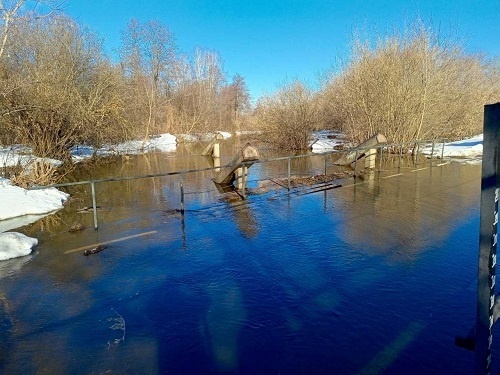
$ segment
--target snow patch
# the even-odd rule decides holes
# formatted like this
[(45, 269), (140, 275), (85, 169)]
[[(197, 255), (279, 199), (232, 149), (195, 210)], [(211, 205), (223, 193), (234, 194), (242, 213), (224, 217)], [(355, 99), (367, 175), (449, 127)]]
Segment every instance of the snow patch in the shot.
[(30, 254), (32, 247), (38, 244), (38, 240), (17, 232), (4, 232), (31, 223), (56, 210), (62, 208), (69, 195), (54, 188), (50, 188), (41, 190), (28, 190), (12, 185), (11, 181), (0, 177), (0, 195), (2, 198), (0, 201), (0, 261), (23, 256)]
[(9, 232), (0, 233), (0, 261), (28, 255), (31, 253), (33, 247), (38, 244), (38, 240), (34, 238), (29, 237), (21, 233)]
[(235, 134), (239, 136), (242, 135), (258, 135), (262, 134), (262, 131), (236, 131)]
[(112, 145), (106, 145), (96, 151), (92, 146), (80, 145), (76, 146), (71, 149), (72, 160), (76, 163), (83, 161), (92, 157), (94, 153), (99, 156), (120, 155), (126, 154), (131, 155), (157, 150), (161, 152), (175, 152), (177, 145), (177, 137), (169, 133), (165, 133), (145, 140), (134, 140)]
[(153, 138), (151, 141), (152, 146), (162, 152), (175, 152), (176, 150), (177, 144), (177, 140), (175, 136), (171, 134), (165, 133), (167, 134), (162, 134), (157, 138)]
[(222, 131), (218, 131), (212, 133), (212, 132), (200, 134), (179, 134), (177, 135), (179, 139), (180, 139), (184, 142), (208, 142), (212, 140), (215, 136), (218, 133), (222, 135), (224, 140), (232, 137), (232, 134), (228, 132)]
[(426, 155), (441, 156), (441, 152), (443, 155), (443, 157), (454, 158), (465, 158), (472, 159), (481, 157), (483, 152), (483, 134), (481, 134), (471, 138), (463, 140), (445, 143), (444, 144), (444, 150), (443, 147), (443, 143), (436, 143), (434, 146), (434, 151), (432, 154), (432, 145), (427, 146), (421, 150), (421, 153)]
[(11, 181), (0, 177), (0, 190), (2, 199), (0, 201), (0, 220), (3, 220), (18, 216), (46, 214), (59, 209), (63, 207), (63, 203), (68, 199), (69, 195), (54, 188), (50, 188), (38, 190), (27, 190), (17, 186), (12, 185)]
[(346, 141), (342, 134), (334, 132), (326, 131), (314, 132), (312, 136), (312, 141), (310, 147), (313, 153), (322, 153), (335, 150), (340, 146), (346, 145)]
[(227, 139), (232, 137), (232, 134), (228, 132), (220, 131), (218, 132), (216, 132), (222, 135), (224, 139)]
[(55, 159), (36, 157), (31, 154), (31, 149), (26, 147), (18, 146), (13, 146), (6, 148), (0, 148), (0, 168), (7, 167), (11, 167), (20, 166), (26, 169), (30, 169), (34, 162), (41, 162), (54, 165), (59, 166), (63, 163), (60, 161)]

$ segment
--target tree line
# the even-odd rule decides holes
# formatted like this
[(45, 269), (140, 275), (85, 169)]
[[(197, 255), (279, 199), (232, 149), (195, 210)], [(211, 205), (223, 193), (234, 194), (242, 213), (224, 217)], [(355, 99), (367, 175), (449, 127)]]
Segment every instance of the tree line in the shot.
[(85, 144), (97, 147), (109, 142), (117, 142), (129, 139), (145, 139), (160, 133), (199, 133), (218, 130), (239, 130), (250, 107), (250, 96), (244, 79), (239, 73), (229, 79), (224, 71), (222, 59), (216, 51), (197, 48), (191, 56), (179, 52), (172, 32), (163, 24), (157, 21), (141, 22), (132, 19), (122, 32), (118, 61), (113, 61), (104, 53), (103, 41), (91, 31), (59, 12), (43, 14), (3, 8), (0, 2), (4, 25), (0, 48), (0, 144), (25, 144), (31, 147), (36, 155), (69, 160), (71, 146)]
[(69, 160), (71, 147), (78, 144), (96, 146), (131, 139), (145, 139), (159, 133), (190, 134), (214, 131), (259, 130), (264, 133), (262, 139), (280, 149), (299, 150), (307, 148), (313, 130), (328, 129), (345, 133), (355, 144), (379, 132), (395, 143), (434, 138), (458, 139), (482, 132), (482, 116), (484, 104), (500, 101), (500, 64), (498, 60), (467, 52), (452, 38), (437, 34), (421, 22), (387, 37), (353, 38), (351, 50), (338, 69), (333, 69), (313, 88), (298, 80), (285, 83), (272, 94), (261, 97), (252, 107), (245, 79), (239, 74), (229, 78), (224, 70), (222, 58), (217, 51), (198, 48), (191, 54), (180, 53), (169, 27), (158, 21), (140, 22), (132, 19), (122, 32), (120, 49), (114, 62), (105, 54), (102, 39), (60, 12), (53, 12), (58, 0), (31, 1), (44, 6), (27, 12), (28, 0), (15, 0), (4, 6), (0, 0), (0, 15), (4, 22), (0, 29), (0, 144), (27, 144), (37, 155)]
[(285, 84), (277, 93), (260, 99), (257, 104), (256, 112), (260, 125), (274, 135), (276, 144), (282, 144), (284, 129), (290, 129), (288, 136), (294, 140), (286, 143), (289, 149), (306, 148), (309, 139), (306, 135), (317, 129), (330, 129), (342, 132), (356, 145), (377, 133), (383, 133), (391, 143), (397, 143), (444, 138), (454, 140), (482, 133), (484, 105), (500, 101), (500, 63), (498, 59), (489, 59), (482, 55), (466, 53), (463, 47), (452, 37), (436, 33), (421, 22), (417, 22), (406, 29), (384, 38), (379, 37), (375, 43), (369, 38), (354, 37), (349, 58), (342, 60), (340, 68), (331, 71), (320, 83), (320, 89), (314, 90), (298, 80)]

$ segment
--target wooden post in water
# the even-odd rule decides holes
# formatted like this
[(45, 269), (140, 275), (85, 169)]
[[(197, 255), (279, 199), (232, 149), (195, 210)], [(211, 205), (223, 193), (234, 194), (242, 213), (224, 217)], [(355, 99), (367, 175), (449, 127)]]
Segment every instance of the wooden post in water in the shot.
[(349, 165), (355, 162), (359, 158), (366, 154), (372, 147), (383, 143), (387, 143), (387, 140), (385, 136), (381, 134), (377, 134), (370, 138), (358, 146), (357, 146), (355, 151), (351, 151), (334, 162), (334, 164), (339, 165)]
[(430, 165), (431, 167), (433, 166), (432, 159), (433, 161), (433, 157), (435, 146), (435, 140), (433, 140), (431, 152), (430, 159)]
[(218, 133), (217, 133), (212, 140), (207, 146), (202, 153), (203, 156), (212, 156), (215, 158), (219, 158), (220, 156), (220, 143), (224, 138), (222, 134)]
[(213, 171), (216, 173), (219, 173), (220, 171), (220, 158), (218, 157), (214, 157), (213, 160), (214, 167), (215, 167), (217, 168)]
[(399, 152), (398, 169), (398, 173), (400, 173), (401, 166), (401, 162), (403, 151), (403, 147), (404, 146), (400, 145)]
[(383, 149), (384, 148), (380, 147), (379, 164), (378, 172), (381, 172), (382, 168), (382, 163), (383, 153)]
[(500, 103), (484, 106), (484, 129), (482, 167), (480, 218), (479, 254), (477, 296), (477, 307), (475, 341), (475, 375), (489, 374), (490, 370), (493, 325), (495, 320), (494, 313), (495, 309), (498, 305), (495, 299), (494, 289), (495, 285), (498, 233), (498, 210), (500, 190), (499, 178), (500, 172)]
[(358, 150), (355, 151), (354, 164), (354, 171), (353, 175), (356, 179), (357, 164), (358, 156)]
[(376, 165), (376, 161), (377, 149), (370, 149), (365, 152), (365, 163), (364, 167), (370, 169), (374, 169)]
[(235, 171), (235, 175), (236, 185), (237, 189), (240, 190), (244, 189), (244, 174), (246, 174), (246, 170), (245, 172), (243, 171), (247, 169), (242, 166)]
[(248, 142), (235, 156), (231, 162), (227, 165), (221, 168), (220, 172), (217, 174), (213, 180), (216, 184), (223, 185), (231, 185), (235, 181), (236, 177), (236, 173), (237, 169), (241, 167), (241, 163), (245, 162), (246, 170), (251, 166), (253, 162), (258, 160), (260, 156), (259, 151)]

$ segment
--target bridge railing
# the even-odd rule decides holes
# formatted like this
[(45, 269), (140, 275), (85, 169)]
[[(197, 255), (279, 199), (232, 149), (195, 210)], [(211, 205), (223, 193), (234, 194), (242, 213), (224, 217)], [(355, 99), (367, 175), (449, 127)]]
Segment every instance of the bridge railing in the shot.
[[(178, 171), (131, 176), (105, 178), (55, 184), (40, 186), (34, 186), (29, 189), (34, 190), (53, 188), (68, 187), (80, 185), (90, 185), (92, 200), (92, 207), (94, 223), (94, 229), (98, 230), (98, 222), (96, 185), (111, 182), (143, 179), (156, 178), (171, 176), (178, 176), (179, 180), (180, 205), (179, 210), (183, 215), (185, 211), (185, 176), (189, 174), (210, 171), (219, 170), (225, 166), (216, 166), (212, 167), (202, 168)], [(285, 161), (287, 166), (286, 171), (286, 188), (290, 192), (292, 179), (291, 170), (292, 161), (296, 159), (316, 157), (314, 158), (324, 158), (324, 167), (323, 172), (326, 176), (328, 167), (334, 164), (331, 159), (335, 156), (339, 156), (348, 152), (355, 152), (360, 154), (368, 148), (355, 147), (342, 150), (331, 150), (320, 153), (313, 153), (256, 160), (249, 162), (244, 162), (240, 163), (242, 170), (242, 188), (238, 190), (242, 199), (246, 199), (246, 195), (248, 180), (246, 177), (249, 165)], [(376, 149), (379, 156), (378, 172), (381, 172), (381, 167), (382, 157), (384, 150), (400, 150), (395, 156), (399, 159), (398, 166), (400, 170), (402, 166), (403, 150), (410, 146), (419, 149), (421, 145), (431, 146), (431, 153), (428, 164), (432, 166), (436, 142), (436, 140), (423, 140), (401, 143), (388, 143), (375, 146), (370, 146), (369, 149)], [(353, 163), (354, 177), (356, 177), (358, 168), (358, 156)], [(441, 159), (443, 159), (444, 147), (444, 140), (442, 140)]]

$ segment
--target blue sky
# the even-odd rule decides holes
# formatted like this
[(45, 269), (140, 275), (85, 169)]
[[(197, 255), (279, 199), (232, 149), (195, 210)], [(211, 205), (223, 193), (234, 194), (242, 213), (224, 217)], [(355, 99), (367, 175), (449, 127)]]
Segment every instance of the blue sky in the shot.
[(111, 55), (120, 46), (120, 33), (131, 19), (135, 18), (143, 22), (154, 19), (162, 22), (174, 33), (179, 51), (190, 54), (197, 46), (218, 51), (223, 59), (225, 71), (231, 76), (237, 72), (244, 77), (254, 101), (263, 94), (272, 92), (287, 79), (299, 78), (314, 86), (319, 75), (333, 65), (336, 60), (346, 56), (349, 50), (349, 40), (354, 30), (362, 30), (366, 33), (389, 33), (419, 18), (435, 29), (449, 30), (454, 29), (469, 52), (480, 52), (490, 57), (500, 56), (500, 0), (373, 1), (351, 0), (206, 0), (67, 0), (63, 11), (82, 24), (88, 26), (104, 39), (107, 52)]

